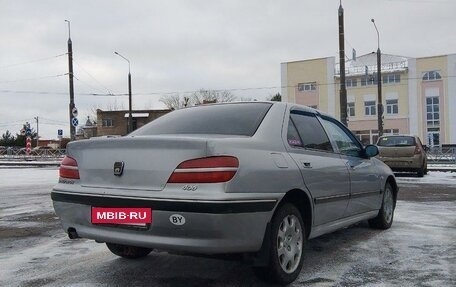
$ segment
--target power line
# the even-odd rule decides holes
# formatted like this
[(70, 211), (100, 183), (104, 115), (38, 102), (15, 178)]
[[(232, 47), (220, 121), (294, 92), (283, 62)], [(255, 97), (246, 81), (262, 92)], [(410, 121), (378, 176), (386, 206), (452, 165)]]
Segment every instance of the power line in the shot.
[(66, 124), (68, 123), (65, 121), (53, 119), (46, 118), (44, 117), (40, 117), (40, 119), (47, 121)]
[[(286, 85), (282, 86), (275, 86), (253, 87), (242, 88), (222, 89), (209, 89), (215, 91), (230, 91), (234, 92), (238, 91), (261, 90), (268, 90), (286, 88), (297, 88), (299, 85)], [(36, 94), (59, 95), (67, 95), (67, 92), (59, 92), (37, 91), (29, 91), (7, 90), (0, 90), (0, 93), (5, 93), (28, 94)], [(185, 91), (151, 92), (142, 92), (133, 94), (139, 96), (156, 95), (182, 94), (189, 94), (194, 93), (200, 91), (200, 89), (197, 90)], [(83, 96), (108, 96), (112, 97), (117, 96), (128, 96), (128, 93), (107, 94), (101, 93), (79, 93), (76, 95)], [(334, 82), (328, 83), (316, 83), (316, 86), (322, 86), (339, 85)], [(401, 78), (401, 82), (409, 80), (419, 80), (423, 77), (415, 77), (413, 78)], [(441, 76), (442, 79), (447, 78), (452, 78), (456, 77), (456, 76)], [(398, 84), (396, 83), (392, 85), (408, 85), (406, 84)], [(364, 76), (360, 74), (355, 76), (357, 77)], [(347, 74), (347, 77), (354, 77), (352, 76)]]
[(82, 83), (88, 87), (92, 89), (100, 91), (101, 90), (97, 88), (92, 86), (92, 85), (89, 84), (84, 81), (81, 80), (75, 75), (72, 76), (78, 81)]
[(39, 62), (48, 60), (57, 58), (63, 56), (67, 55), (67, 53), (63, 53), (65, 54), (61, 54), (53, 56), (42, 58), (37, 59), (28, 61), (27, 62), (23, 62), (12, 64), (1, 66), (0, 65), (0, 69), (3, 69), (12, 67), (16, 66), (29, 64)]
[(102, 84), (90, 73), (80, 64), (73, 58), (73, 60), (77, 65), (80, 68), (88, 75), (99, 85), (104, 88), (107, 92), (108, 90), (108, 94), (113, 94), (111, 90)]
[(67, 75), (67, 73), (63, 73), (65, 74), (62, 74), (46, 76), (31, 78), (18, 79), (14, 80), (0, 81), (0, 83), (10, 83), (17, 82), (28, 81), (39, 80), (53, 78), (59, 77)]

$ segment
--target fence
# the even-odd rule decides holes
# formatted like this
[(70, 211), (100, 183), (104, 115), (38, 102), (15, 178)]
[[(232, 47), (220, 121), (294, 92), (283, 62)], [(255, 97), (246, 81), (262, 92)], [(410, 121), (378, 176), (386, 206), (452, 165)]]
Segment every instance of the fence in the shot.
[(456, 164), (456, 148), (454, 147), (430, 147), (428, 151), (427, 150), (427, 155), (428, 163), (437, 164)]
[(17, 149), (9, 148), (4, 149), (0, 149), (0, 160), (5, 160), (9, 161), (20, 160), (49, 161), (61, 160), (66, 154), (66, 149), (44, 149), (32, 150), (28, 156), (26, 153), (25, 148)]
[[(16, 149), (8, 148), (6, 149), (0, 149), (0, 160), (28, 160), (45, 161), (60, 160), (64, 157), (66, 153), (66, 149), (46, 149), (32, 150), (31, 155), (26, 155), (25, 149)], [(456, 147), (431, 147), (427, 152), (428, 163), (435, 164), (452, 164), (456, 165)]]

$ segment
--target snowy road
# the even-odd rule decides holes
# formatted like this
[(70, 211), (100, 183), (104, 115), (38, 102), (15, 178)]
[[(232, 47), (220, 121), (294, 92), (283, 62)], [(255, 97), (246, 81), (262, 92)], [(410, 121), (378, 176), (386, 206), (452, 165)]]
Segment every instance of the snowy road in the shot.
[[(87, 240), (69, 240), (60, 228), (58, 221), (53, 212), (49, 193), (52, 186), (57, 181), (57, 170), (53, 168), (37, 168), (33, 169), (0, 169), (0, 286), (266, 286), (263, 282), (258, 280), (248, 266), (238, 262), (173, 255), (163, 252), (154, 252), (146, 258), (138, 261), (130, 261), (115, 257), (103, 245)], [(398, 179), (401, 190), (393, 227), (386, 231), (371, 230), (364, 223), (309, 241), (306, 246), (304, 267), (300, 276), (293, 286), (388, 286), (392, 285), (409, 286), (456, 286), (456, 205), (456, 174), (432, 172), (422, 179), (401, 175)]]

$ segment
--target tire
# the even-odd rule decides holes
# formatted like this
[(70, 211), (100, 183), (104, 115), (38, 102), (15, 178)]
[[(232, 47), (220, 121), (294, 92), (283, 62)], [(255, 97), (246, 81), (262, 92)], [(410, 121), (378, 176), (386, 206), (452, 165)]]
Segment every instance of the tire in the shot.
[(395, 203), (392, 186), (387, 182), (383, 196), (382, 204), (377, 217), (373, 218), (368, 221), (371, 228), (380, 229), (389, 229), (392, 224), (394, 215)]
[(425, 168), (424, 166), (420, 168), (417, 170), (417, 176), (419, 177), (423, 177), (425, 173)]
[(114, 254), (121, 257), (129, 259), (136, 259), (145, 257), (154, 249), (124, 245), (112, 243), (106, 243), (107, 246), (110, 251)]
[(279, 207), (271, 221), (270, 243), (269, 254), (269, 260), (266, 267), (256, 267), (254, 270), (257, 276), (264, 280), (271, 281), (283, 285), (293, 282), (298, 276), (301, 271), (303, 263), (303, 247), (306, 240), (304, 223), (301, 215), (298, 209), (292, 204), (287, 203)]

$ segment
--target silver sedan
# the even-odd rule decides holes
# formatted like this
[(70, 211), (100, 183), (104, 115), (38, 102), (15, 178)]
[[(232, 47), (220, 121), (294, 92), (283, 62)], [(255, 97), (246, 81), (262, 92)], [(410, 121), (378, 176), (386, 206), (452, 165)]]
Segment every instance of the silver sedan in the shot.
[(138, 258), (146, 256), (154, 249), (203, 254), (243, 253), (261, 277), (286, 285), (296, 279), (303, 265), (303, 245), (310, 239), (367, 219), (373, 228), (388, 229), (392, 223), (398, 188), (391, 169), (373, 157), (379, 153), (377, 147), (371, 145), (364, 147), (348, 129), (332, 117), (310, 108), (293, 104), (265, 102), (236, 103), (207, 105), (182, 109), (167, 114), (124, 137), (104, 137), (72, 142), (68, 146), (67, 155), (61, 164), (59, 183), (53, 188), (52, 195), (55, 210), (70, 238), (87, 238), (106, 243), (110, 251), (125, 258)]

